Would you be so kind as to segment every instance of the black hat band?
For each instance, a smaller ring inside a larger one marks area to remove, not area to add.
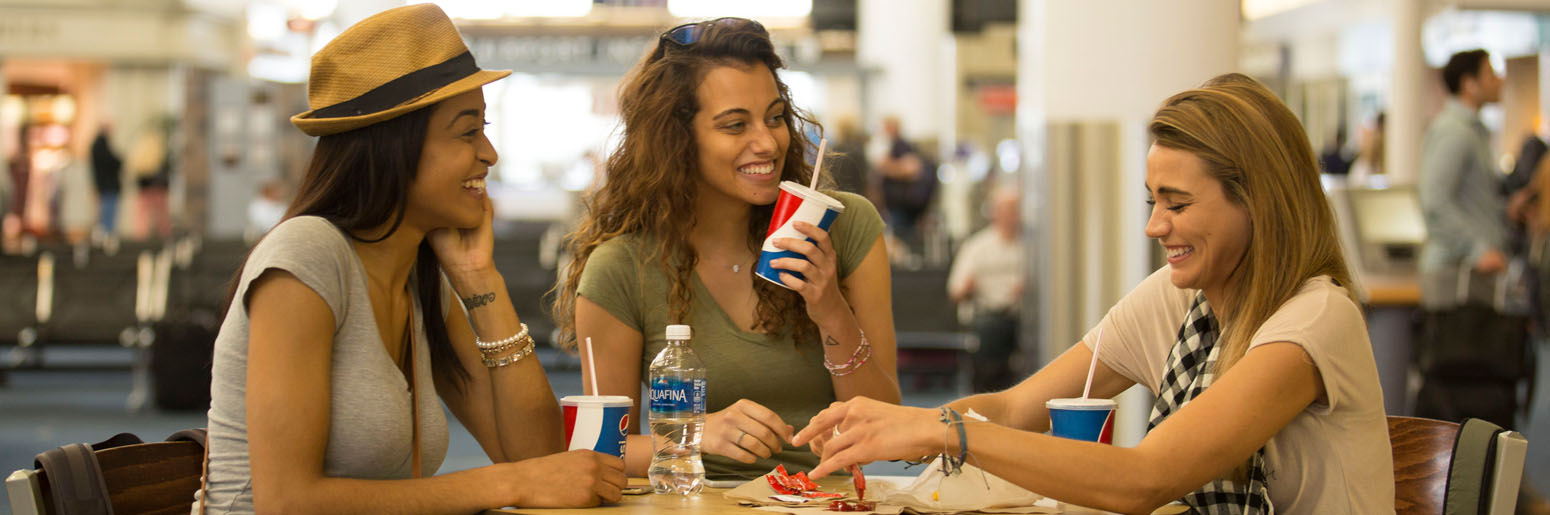
[[[309,118],[320,119],[360,116],[387,110],[469,76],[479,71],[472,54],[466,51],[461,54],[438,64],[420,69],[383,84],[352,99],[315,110]]]

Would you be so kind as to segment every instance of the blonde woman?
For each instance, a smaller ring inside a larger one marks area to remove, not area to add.
[[[1392,459],[1378,378],[1362,314],[1350,291],[1350,276],[1337,242],[1334,216],[1321,190],[1313,152],[1295,116],[1262,85],[1245,76],[1230,73],[1168,99],[1151,120],[1146,186],[1153,208],[1145,233],[1167,249],[1168,263],[1124,297],[1080,343],[1013,389],[961,399],[939,409],[907,408],[857,398],[821,412],[795,439],[796,444],[812,443],[824,460],[812,475],[819,478],[845,465],[942,453],[957,457],[968,451],[978,466],[1031,490],[1067,502],[1127,513],[1144,513],[1178,499],[1205,513],[1393,513]],[[1081,396],[1095,340],[1101,331],[1102,344],[1092,394],[1107,399],[1138,383],[1161,394],[1151,413],[1149,433],[1134,449],[1050,437],[1047,399]],[[973,408],[992,422],[958,424],[956,414]]]

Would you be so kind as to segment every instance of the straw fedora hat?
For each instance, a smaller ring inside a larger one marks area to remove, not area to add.
[[[291,117],[291,122],[309,136],[322,136],[348,131],[391,119],[508,76],[510,70],[480,70],[450,18],[435,4],[416,4],[387,10],[362,20],[344,31],[313,56],[308,84],[309,110]]]

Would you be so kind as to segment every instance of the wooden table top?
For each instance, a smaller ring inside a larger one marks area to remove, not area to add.
[[[485,511],[485,515],[505,515],[510,514],[533,515],[648,515],[652,514],[673,515],[718,515],[727,514],[746,515],[772,512],[756,510],[751,507],[739,505],[737,501],[726,499],[723,494],[729,489],[713,488],[704,488],[700,494],[687,496],[646,494],[624,496],[619,504],[588,508],[555,509],[515,508]],[[1063,513],[1074,515],[1090,515],[1111,513],[1062,503]],[[1157,510],[1153,515],[1167,515],[1185,512],[1182,507],[1169,505]],[[630,486],[649,484],[645,478],[630,478]],[[818,482],[827,486],[829,481],[836,478],[827,478]],[[847,482],[849,478],[837,478]]]

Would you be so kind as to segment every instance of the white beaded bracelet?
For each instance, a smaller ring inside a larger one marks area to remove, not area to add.
[[[481,340],[476,334],[475,341],[477,346],[483,351],[499,349],[500,347],[512,344],[528,336],[529,332],[528,327],[524,322],[520,324],[521,329],[518,333],[508,338],[492,342]]]

